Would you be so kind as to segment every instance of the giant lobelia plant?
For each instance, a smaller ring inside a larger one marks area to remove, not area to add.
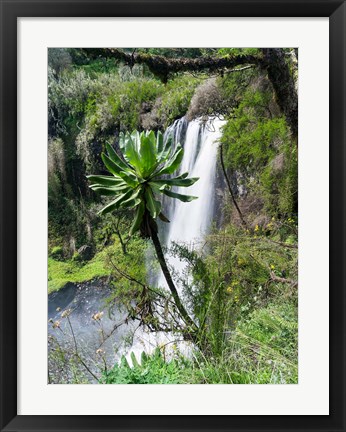
[[[95,175],[87,176],[91,183],[90,188],[101,195],[114,197],[99,213],[103,215],[121,209],[135,209],[134,219],[130,232],[130,237],[138,230],[142,237],[152,239],[158,260],[178,310],[190,331],[197,330],[196,325],[186,310],[181,301],[166,262],[158,236],[157,217],[166,222],[170,222],[162,212],[161,201],[157,198],[163,194],[171,198],[178,199],[184,202],[193,201],[196,197],[182,194],[172,191],[172,186],[188,187],[194,184],[199,178],[188,178],[188,173],[184,173],[176,177],[170,178],[164,178],[173,174],[180,166],[183,156],[183,149],[179,143],[173,150],[171,138],[164,142],[162,133],[158,132],[156,137],[154,131],[140,132],[135,131],[131,133],[120,134],[119,145],[122,155],[118,155],[111,145],[106,144],[107,154],[102,152],[102,159],[111,176]]]

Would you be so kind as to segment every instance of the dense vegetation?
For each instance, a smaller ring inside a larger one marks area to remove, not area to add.
[[[114,291],[108,303],[119,302],[149,330],[157,329],[158,321],[154,306],[164,292],[149,284],[146,266],[151,243],[139,232],[129,233],[137,212],[131,205],[103,216],[97,213],[110,201],[88,187],[87,174],[108,175],[101,153],[114,150],[121,159],[121,137],[128,132],[152,130],[156,137],[178,118],[185,116],[190,120],[197,118],[220,117],[226,120],[218,148],[218,175],[221,179],[217,204],[222,216],[215,219],[212,230],[204,240],[204,254],[183,244],[174,244],[169,252],[185,260],[190,277],[184,280],[184,301],[199,324],[194,340],[197,350],[188,358],[183,357],[178,346],[173,345],[169,357],[164,345],[149,356],[143,355],[141,365],[132,357],[133,368],[124,358],[109,370],[100,360],[98,381],[108,383],[295,383],[298,379],[297,350],[298,330],[297,313],[298,291],[298,159],[297,132],[294,126],[294,112],[278,87],[291,90],[297,79],[297,58],[294,50],[232,49],[151,49],[123,50],[131,60],[131,65],[116,52],[104,50],[49,49],[48,158],[49,200],[49,293],[58,290],[68,282],[83,282],[108,276]],[[183,336],[185,331],[180,324],[181,310],[172,307],[168,329],[174,324]],[[59,347],[51,355],[64,358],[68,355]],[[73,382],[86,382],[83,374],[75,373]],[[73,356],[76,367],[83,361],[78,354]],[[210,66],[214,60],[223,67]],[[165,69],[165,76],[155,62]],[[147,313],[143,317],[143,303]]]

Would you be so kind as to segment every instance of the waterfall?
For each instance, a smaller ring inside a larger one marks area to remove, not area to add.
[[[217,142],[221,134],[221,126],[225,123],[218,119],[211,119],[204,123],[199,119],[189,122],[185,133],[184,122],[185,118],[177,121],[167,130],[167,134],[173,134],[175,146],[179,141],[185,150],[179,173],[189,172],[189,177],[198,177],[199,179],[193,186],[186,188],[175,188],[174,192],[197,196],[197,200],[187,203],[174,199],[165,200],[166,211],[171,221],[166,236],[166,244],[169,248],[172,242],[183,243],[191,249],[197,249],[202,238],[208,231],[213,220],[215,191],[215,179],[217,155]],[[168,262],[174,271],[182,273],[185,267],[184,263],[175,257],[168,257]],[[167,286],[162,272],[158,280],[158,285],[162,287]]]
[[[186,188],[174,188],[173,191],[180,193],[197,196],[199,198],[189,203],[185,203],[175,199],[164,197],[163,202],[164,212],[172,222],[160,224],[160,233],[165,240],[165,244],[169,248],[172,242],[182,242],[190,248],[197,249],[205,234],[207,234],[212,222],[214,214],[215,182],[217,155],[217,142],[221,134],[221,127],[225,122],[218,119],[210,119],[204,123],[199,118],[188,123],[184,117],[174,122],[165,132],[165,139],[173,138],[173,145],[181,144],[185,150],[179,173],[189,172],[189,177],[198,177],[199,179],[193,186]],[[144,331],[139,329],[136,333],[131,347],[126,356],[131,365],[131,359],[129,353],[133,352],[140,362],[140,355],[143,350],[150,354],[158,345],[165,345],[175,340],[177,335],[159,332],[155,333]],[[168,254],[166,257],[168,264],[175,273],[183,274],[186,264],[177,258]],[[190,356],[193,346],[191,342],[180,342],[175,345],[186,356]],[[163,288],[167,287],[165,279],[161,271],[155,279],[150,274],[150,283]],[[182,288],[176,283],[178,292],[182,296]],[[165,353],[169,356],[169,352]]]

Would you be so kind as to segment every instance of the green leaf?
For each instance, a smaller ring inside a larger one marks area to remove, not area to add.
[[[93,175],[89,175],[87,176],[86,176],[91,183],[97,185],[95,184],[106,186],[112,186],[117,185],[123,183],[123,179],[112,176]]]
[[[170,197],[179,199],[181,201],[185,202],[189,202],[198,198],[199,197],[194,196],[190,196],[181,194],[167,190],[168,189],[163,189],[162,192],[166,195]]]
[[[150,184],[154,183],[156,187],[159,187],[161,191],[161,189],[166,187],[167,186],[172,187],[170,186],[187,187],[191,186],[199,180],[199,178],[187,178],[183,179],[177,178],[171,178],[173,179],[153,180],[155,181],[148,183]]]
[[[141,138],[140,148],[141,164],[141,173],[143,177],[147,177],[149,175],[153,172],[157,165],[156,162],[156,158],[155,154],[154,145],[151,139],[150,138],[143,135]]]
[[[122,201],[121,206],[122,207],[133,207],[133,205],[132,201],[135,201],[138,197],[142,191],[139,187],[137,190],[133,191],[133,193],[124,201]]]
[[[108,187],[97,185],[91,185],[90,188],[101,195],[108,196],[117,195],[118,193],[119,192],[124,191],[129,189],[129,184],[128,186],[125,182],[123,185],[121,185],[113,187]]]
[[[162,153],[163,149],[164,141],[163,134],[159,131],[157,132],[156,143],[156,149],[157,155],[160,155]]]
[[[118,155],[109,143],[106,143],[106,147],[109,157],[120,167],[125,170],[127,170],[129,167]]]
[[[113,201],[106,206],[98,212],[98,214],[103,215],[113,211],[119,208],[121,203],[132,195],[133,191],[131,188],[129,191],[120,195]]]
[[[145,209],[145,205],[144,201],[141,201],[138,206],[133,224],[132,225],[129,234],[131,236],[138,230],[142,222]]]
[[[170,134],[167,138],[165,145],[164,143],[163,146],[162,150],[158,155],[158,159],[159,163],[163,163],[169,156],[172,150],[173,140],[173,136],[171,135]]]
[[[130,355],[133,365],[133,367],[140,367],[140,366],[138,362],[134,353],[132,351]]]
[[[172,157],[167,163],[156,175],[171,174],[173,174],[179,166],[182,160],[184,152],[181,146],[179,144],[175,152]]]
[[[105,165],[110,172],[114,175],[121,178],[128,184],[133,187],[135,187],[138,185],[138,181],[136,176],[128,170],[126,172],[112,160],[104,153],[103,154],[102,152],[101,157]]]
[[[147,137],[151,142],[154,149],[156,148],[156,139],[154,131],[148,131],[146,135]]]
[[[123,203],[121,203],[120,207],[123,208],[131,209],[138,206],[142,200],[140,198],[136,198],[138,199],[126,200],[126,205]]]
[[[139,154],[138,155],[139,148],[138,144],[140,139],[139,136],[138,132],[134,131],[132,135],[131,136],[128,132],[125,136],[124,156],[127,161],[140,173],[141,171],[141,162]]]
[[[145,192],[146,204],[147,207],[151,215],[155,220],[161,210],[161,204],[159,201],[155,200],[152,190],[149,188],[147,188]]]
[[[144,365],[148,362],[149,358],[147,354],[143,351],[141,355],[141,362],[142,366],[146,366]]]
[[[188,177],[188,172],[186,172],[174,178],[179,179],[186,179],[184,178]]]
[[[111,172],[114,176],[119,177],[121,176],[119,174],[122,169],[121,167],[116,164],[113,160],[109,158],[109,156],[102,152],[101,157],[105,165],[109,172]]]
[[[121,170],[120,175],[124,180],[126,182],[133,187],[136,187],[140,184],[141,180],[141,179],[136,176],[132,171],[128,170],[126,171],[122,171]]]

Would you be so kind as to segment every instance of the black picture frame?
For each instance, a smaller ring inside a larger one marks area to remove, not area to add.
[[[129,0],[118,1],[74,0],[68,1],[0,0],[1,12],[1,134],[0,158],[1,168],[0,199],[1,220],[0,233],[1,326],[0,330],[1,344],[0,431],[175,431],[295,431],[345,431],[345,342],[346,338],[345,325],[345,174],[345,127],[346,123],[345,98],[345,4],[338,0],[268,0],[264,1],[256,0],[185,0]],[[17,63],[17,17],[105,17],[109,16],[126,17],[219,17],[329,17],[330,29],[330,234],[330,414],[326,416],[269,416],[71,416],[40,416],[17,415],[17,220],[17,81],[16,77]]]

